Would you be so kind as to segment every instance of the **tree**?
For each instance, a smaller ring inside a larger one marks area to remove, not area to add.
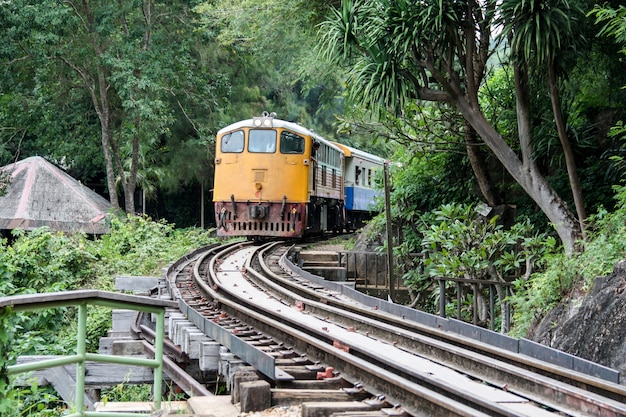
[[[479,104],[479,88],[487,67],[493,40],[503,41],[492,33],[496,23],[498,7],[496,1],[477,2],[472,0],[454,2],[395,0],[358,1],[344,1],[342,10],[334,9],[332,16],[321,25],[323,55],[337,64],[345,61],[349,75],[348,86],[350,99],[376,110],[382,118],[388,112],[399,114],[411,100],[419,100],[444,102],[454,106],[485,143],[514,179],[534,201],[553,224],[567,252],[573,251],[581,230],[579,223],[539,170],[533,155],[527,75],[524,68],[516,67],[515,89],[517,98],[519,156],[500,133],[486,119]]]
[[[526,73],[529,65],[539,69],[547,66],[547,82],[555,124],[563,150],[572,193],[583,236],[585,229],[584,225],[586,214],[574,153],[567,132],[566,122],[561,103],[559,91],[558,73],[560,69],[558,64],[566,49],[574,44],[574,32],[571,24],[576,22],[577,18],[583,16],[582,10],[575,5],[571,6],[568,0],[559,0],[547,2],[535,0],[505,0],[500,6],[504,29],[503,35],[509,37],[514,58],[517,62],[515,68],[524,67]]]
[[[3,27],[7,28],[5,42],[12,46],[5,47],[3,53],[10,57],[9,66],[23,68],[27,66],[41,84],[33,87],[57,85],[61,91],[74,91],[74,100],[88,99],[91,104],[91,116],[98,121],[100,144],[106,171],[107,185],[111,203],[116,207],[120,207],[116,191],[116,178],[121,182],[124,198],[124,207],[129,212],[135,212],[134,195],[140,163],[140,154],[147,154],[162,145],[178,115],[195,127],[188,106],[203,106],[206,112],[210,112],[214,96],[211,79],[207,72],[199,69],[196,51],[198,35],[193,30],[191,13],[187,2],[165,2],[153,0],[112,2],[102,1],[73,0],[60,3],[52,0],[37,1],[17,0],[4,5],[0,12]],[[51,101],[51,95],[39,97]]]
[[[332,111],[341,84],[335,66],[331,68],[317,58],[315,51],[316,38],[315,29],[326,3],[319,0],[308,1],[296,0],[242,0],[235,3],[229,0],[201,1],[194,10],[198,16],[201,29],[206,33],[213,33],[220,48],[221,58],[232,84],[230,104],[226,110],[226,122],[232,122],[258,114],[265,110],[276,112],[281,119],[296,121],[327,136],[332,133],[331,124],[334,119],[329,107]]]

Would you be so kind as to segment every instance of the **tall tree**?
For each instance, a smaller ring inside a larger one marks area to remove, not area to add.
[[[190,102],[203,106],[207,112],[213,96],[209,74],[197,67],[198,58],[194,54],[194,43],[198,37],[191,24],[192,18],[188,2],[180,1],[169,2],[153,0],[142,0],[111,2],[100,0],[36,1],[16,0],[2,6],[0,13],[3,25],[7,29],[5,39],[13,47],[2,51],[10,57],[9,65],[30,65],[32,73],[44,84],[60,86],[64,90],[81,92],[89,98],[94,116],[98,121],[100,129],[100,143],[106,170],[107,186],[111,203],[120,208],[115,182],[121,183],[124,199],[124,208],[129,212],[135,212],[134,195],[141,163],[140,154],[147,154],[159,146],[168,135],[177,115],[188,119]]]
[[[568,252],[574,250],[576,240],[580,237],[580,227],[576,219],[542,174],[534,160],[527,77],[522,68],[518,68],[516,80],[519,156],[483,114],[478,101],[479,83],[483,77],[491,51],[498,2],[469,0],[450,2],[432,1],[416,2],[409,0],[346,0],[321,27],[324,55],[336,63],[347,62],[350,75],[348,87],[352,99],[379,111],[382,116],[388,111],[395,113],[401,112],[407,102],[415,99],[450,103],[458,110],[507,170],[551,221]]]
[[[581,225],[581,231],[584,235],[584,224],[586,216],[582,190],[580,184],[574,152],[568,136],[566,119],[562,108],[559,87],[559,60],[567,53],[567,49],[573,47],[575,38],[573,26],[579,18],[583,17],[582,10],[576,5],[567,0],[546,1],[538,0],[506,0],[501,3],[500,8],[504,29],[503,35],[509,37],[514,58],[516,59],[516,68],[532,66],[538,69],[547,68],[547,82],[557,133],[563,149],[570,185],[579,221]]]

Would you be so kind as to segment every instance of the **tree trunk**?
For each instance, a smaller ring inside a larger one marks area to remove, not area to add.
[[[483,114],[471,106],[463,95],[458,94],[453,97],[454,103],[464,117],[472,126],[515,180],[533,200],[552,223],[563,244],[565,252],[570,254],[574,251],[576,241],[580,236],[579,224],[562,200],[539,171],[532,158],[532,143],[530,139],[529,108],[525,86],[523,70],[516,67],[516,91],[518,99],[518,122],[521,148],[523,163],[493,126],[485,119]],[[522,74],[517,73],[522,70]]]
[[[99,118],[101,126],[101,142],[105,163],[105,167],[107,179],[107,186],[109,194],[109,201],[115,209],[120,209],[115,183],[115,172],[113,160],[114,154],[112,145],[111,118],[111,111],[108,93],[110,85],[108,84],[106,70],[102,65],[96,63],[95,70],[95,74],[89,72],[88,68],[81,68],[79,64],[75,63],[68,59],[61,57],[62,60],[79,75],[91,97],[94,108]],[[90,7],[89,2],[84,1],[83,4],[85,16],[83,17],[75,7],[75,11],[80,19],[87,22],[84,28],[89,37],[95,56],[95,60],[98,62],[103,54],[98,41],[98,36],[95,32],[96,25],[94,16]]]
[[[554,63],[550,63],[548,70],[548,79],[551,103],[559,138],[563,148],[568,175],[576,210],[580,224],[581,232],[583,239],[585,236],[585,227],[586,213],[583,198],[582,191],[579,180],[575,158],[571,145],[567,135],[566,124],[562,112],[557,80]]]
[[[494,207],[499,206],[503,202],[497,188],[494,184],[487,168],[484,153],[480,150],[476,132],[468,122],[465,122],[464,127],[464,136],[466,145],[466,149],[468,157],[476,179],[482,194],[489,206]]]
[[[138,167],[140,140],[137,136],[133,140],[133,144],[131,161],[131,165],[129,173],[128,178],[124,185],[125,202],[127,211],[129,213],[135,213],[135,206],[134,195],[136,188],[136,183]]]
[[[115,184],[115,172],[114,170],[110,147],[110,142],[111,132],[109,123],[104,123],[101,119],[101,140],[105,163],[107,182],[107,186],[109,194],[109,201],[115,209],[119,209],[120,207]]]

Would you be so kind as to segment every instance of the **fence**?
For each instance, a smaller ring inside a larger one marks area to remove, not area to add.
[[[106,413],[89,411],[85,409],[85,376],[86,362],[90,361],[149,367],[153,369],[153,399],[155,410],[161,409],[161,401],[163,365],[163,348],[165,307],[177,307],[174,302],[111,292],[92,290],[34,294],[6,297],[0,297],[0,313],[9,309],[14,313],[44,309],[76,306],[78,308],[77,321],[77,341],[76,354],[11,366],[7,368],[9,375],[13,375],[55,367],[76,364],[75,412],[65,417],[135,417],[139,414],[123,413]],[[139,311],[155,314],[156,320],[155,354],[153,359],[96,354],[86,352],[87,305],[94,305]]]
[[[338,251],[338,266],[345,268],[347,280],[354,279],[359,287],[389,289],[389,283],[387,254],[364,251]],[[448,298],[446,294],[446,282],[456,282],[456,318],[461,321],[463,285],[471,286],[473,295],[472,310],[472,323],[478,325],[478,299],[480,289],[487,289],[488,293],[489,326],[492,331],[494,327],[496,306],[495,294],[504,290],[505,297],[509,295],[511,283],[507,282],[481,280],[446,278],[441,277],[436,279],[439,283],[439,306],[440,316],[445,318]],[[504,311],[503,318],[504,331],[508,331],[510,326],[511,314],[509,303],[503,302],[501,307]],[[401,288],[406,288],[403,282],[397,282],[396,287]],[[422,255],[416,254],[411,257],[417,260]]]
[[[360,251],[338,251],[338,267],[345,267],[347,280],[351,278],[357,280],[357,285],[377,288],[389,288],[389,283],[387,255],[374,252]]]
[[[446,282],[456,282],[456,306],[457,320],[461,320],[462,294],[463,294],[462,287],[464,283],[472,287],[473,300],[472,298],[472,323],[478,326],[478,304],[479,288],[488,288],[489,298],[489,328],[494,331],[495,315],[495,305],[496,307],[495,295],[499,288],[505,292],[505,297],[510,295],[510,291],[511,283],[507,282],[485,280],[450,278],[444,278],[440,277],[436,279],[439,283],[439,306],[440,316],[446,318],[447,295],[446,292]],[[508,332],[510,325],[511,312],[509,303],[504,301],[501,306],[503,310],[503,331]]]

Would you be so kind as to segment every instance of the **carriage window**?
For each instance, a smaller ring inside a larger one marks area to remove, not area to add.
[[[280,138],[280,152],[284,154],[300,154],[304,153],[304,138],[294,133],[286,131],[282,131]]]
[[[236,131],[222,136],[221,141],[221,152],[228,153],[238,153],[243,151],[244,147],[244,131]]]
[[[258,153],[274,153],[276,150],[276,130],[250,130],[249,134],[248,147],[248,151]]]

